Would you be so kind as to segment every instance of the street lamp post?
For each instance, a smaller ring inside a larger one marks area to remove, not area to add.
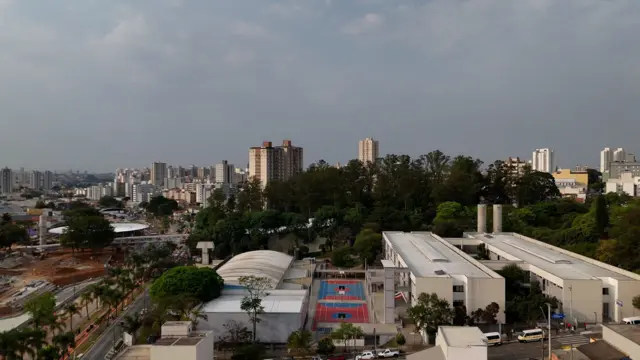
[[[548,317],[547,315],[548,321],[548,352],[549,360],[552,360],[551,341],[551,304],[549,303],[547,303],[548,313]]]
[[[568,288],[570,292],[570,317],[573,327],[573,328],[577,328],[576,324],[575,323],[575,319],[573,318],[572,299],[572,287],[571,284]]]

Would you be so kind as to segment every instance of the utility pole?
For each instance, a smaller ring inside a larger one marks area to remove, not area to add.
[[[547,304],[548,310],[548,317],[547,315],[548,323],[548,350],[549,360],[552,360],[552,356],[551,337],[551,306],[548,302]]]

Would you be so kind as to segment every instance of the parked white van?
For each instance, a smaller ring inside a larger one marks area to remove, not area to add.
[[[521,333],[518,336],[518,341],[522,343],[537,341],[542,341],[544,338],[544,331],[541,329],[528,329],[530,330],[525,330]]]
[[[490,332],[488,333],[484,333],[484,335],[487,340],[487,344],[490,346],[497,346],[502,345],[502,341],[501,334],[498,332]]]
[[[623,318],[623,323],[626,324],[640,325],[640,316],[637,316],[633,317]]]

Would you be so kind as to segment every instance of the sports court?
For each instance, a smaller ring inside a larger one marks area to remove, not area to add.
[[[339,301],[366,301],[363,283],[359,280],[343,280],[331,279],[329,280],[323,280],[320,285],[318,296],[318,300]]]
[[[318,303],[316,307],[315,318],[315,323],[319,322],[338,323],[342,322],[359,323],[369,323],[369,316],[368,309],[366,304],[348,303]]]

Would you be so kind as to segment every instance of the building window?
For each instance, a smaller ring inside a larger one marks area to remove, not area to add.
[[[454,309],[455,307],[459,307],[464,306],[464,301],[462,300],[455,300],[454,299],[453,304]]]
[[[464,292],[464,286],[462,285],[454,285],[453,288],[453,292],[461,293]]]
[[[605,295],[609,295],[609,289],[607,288],[603,288],[602,290],[602,294]]]

